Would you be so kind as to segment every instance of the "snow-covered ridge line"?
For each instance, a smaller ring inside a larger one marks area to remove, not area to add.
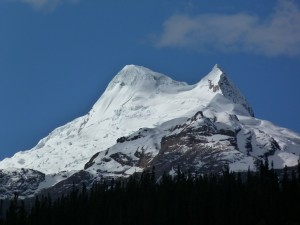
[[[81,170],[94,154],[104,151],[113,146],[118,138],[129,135],[145,127],[152,129],[168,121],[192,117],[197,111],[202,111],[206,117],[214,121],[223,121],[228,127],[237,126],[238,122],[227,119],[228,115],[234,115],[238,118],[243,118],[250,123],[256,124],[252,108],[245,98],[229,79],[222,69],[216,65],[209,74],[196,84],[191,85],[173,80],[169,77],[141,66],[129,65],[123,68],[112,80],[103,94],[94,105],[89,113],[66,124],[56,129],[38,143],[35,147],[30,150],[16,153],[13,157],[7,158],[0,162],[0,168],[4,169],[9,167],[20,168],[31,168],[47,174],[52,174],[66,171]],[[292,146],[291,142],[281,141],[280,145],[287,149]],[[279,129],[273,128],[267,132],[272,132],[279,137]],[[257,133],[250,132],[252,138],[256,140]],[[298,142],[299,136],[295,134],[294,143]],[[291,134],[287,131],[283,132],[282,128],[280,133],[286,133],[285,137]],[[260,131],[264,128],[263,123],[259,123]],[[245,126],[249,125],[247,121]]]
[[[111,90],[117,85],[125,86],[125,85],[133,87],[138,85],[141,86],[151,86],[151,83],[154,82],[157,89],[159,86],[163,86],[166,88],[168,85],[169,87],[176,86],[188,86],[188,84],[184,82],[182,82],[176,81],[165,75],[160,73],[155,72],[149,69],[142,66],[132,65],[126,65],[113,79],[109,84],[106,90],[108,91]]]

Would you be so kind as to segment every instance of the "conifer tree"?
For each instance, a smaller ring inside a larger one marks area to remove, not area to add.
[[[300,183],[300,160],[298,160],[297,169],[298,179],[299,185]]]
[[[5,225],[72,225],[83,224],[92,225],[96,224],[107,225],[151,225],[156,224],[165,225],[170,224],[174,225],[217,224],[227,225],[286,224],[299,224],[300,198],[300,190],[299,185],[296,181],[296,173],[289,180],[287,166],[284,170],[283,178],[279,186],[276,174],[267,168],[266,162],[263,162],[259,173],[252,173],[249,169],[247,174],[229,172],[229,167],[225,167],[222,174],[199,175],[191,179],[191,175],[185,176],[183,172],[178,169],[178,174],[174,177],[164,174],[158,182],[154,182],[155,170],[147,171],[140,175],[134,175],[127,179],[117,179],[110,182],[95,182],[90,189],[83,182],[81,190],[78,190],[74,184],[71,192],[52,200],[49,195],[36,197],[34,205],[27,217],[24,203],[17,199],[13,200],[8,210]]]
[[[3,218],[4,220],[3,215],[3,199],[0,199],[0,225],[4,224],[3,223]]]
[[[269,156],[265,155],[264,167],[265,173],[268,173],[269,169],[269,162],[268,157]]]

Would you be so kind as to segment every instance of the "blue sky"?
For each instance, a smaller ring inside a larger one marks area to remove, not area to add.
[[[64,0],[0,0],[0,116],[1,120],[0,133],[0,160],[11,155],[20,150],[30,149],[55,128],[68,122],[79,116],[86,114],[100,96],[113,76],[127,64],[141,65],[170,76],[176,80],[186,81],[191,84],[199,81],[217,63],[225,70],[230,78],[248,99],[254,109],[256,117],[269,120],[278,125],[289,128],[300,133],[299,103],[300,91],[299,87],[300,77],[300,3],[290,0],[266,1],[256,0],[250,1],[228,0]]]

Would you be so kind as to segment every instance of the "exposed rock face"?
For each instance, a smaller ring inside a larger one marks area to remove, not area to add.
[[[269,162],[273,161],[275,169],[297,165],[300,153],[300,136],[292,131],[278,127],[267,121],[254,118],[253,110],[247,100],[229,79],[222,69],[216,65],[209,74],[196,84],[192,85],[176,81],[164,75],[140,66],[129,65],[124,67],[109,84],[106,90],[88,114],[56,129],[38,143],[33,149],[15,154],[12,158],[8,158],[0,162],[0,194],[0,198],[11,197],[17,192],[23,197],[27,197],[37,193],[50,193],[57,196],[64,192],[72,189],[73,183],[79,186],[84,183],[89,186],[98,180],[122,177],[127,177],[133,174],[155,167],[158,178],[164,173],[173,174],[179,164],[183,172],[200,173],[220,173],[227,164],[232,171],[245,171],[249,168],[255,170],[257,161],[269,156]],[[12,167],[20,169],[6,169]]]
[[[229,130],[217,129],[213,122],[206,118],[197,118],[197,114],[186,124],[184,124],[184,128],[177,133],[176,128],[172,133],[176,133],[162,138],[161,145],[161,149],[156,157],[151,162],[149,166],[155,166],[158,176],[165,172],[169,172],[175,169],[178,164],[183,172],[188,172],[186,171],[201,173],[217,173],[221,172],[225,165],[229,165],[234,159],[242,157],[237,148],[237,140],[235,131]],[[228,159],[228,155],[232,156]]]
[[[177,118],[193,116],[198,111],[204,111],[209,108],[213,108],[230,111],[233,114],[238,114],[246,116],[253,116],[253,111],[243,95],[234,86],[229,80],[226,74],[217,66],[197,84],[189,85],[183,82],[176,81],[165,75],[150,70],[142,66],[128,65],[123,68],[112,80],[103,94],[92,108],[88,114],[52,131],[49,135],[41,140],[33,149],[16,153],[13,157],[7,158],[0,162],[0,168],[4,169],[9,167],[20,168],[28,168],[37,170],[47,174],[58,173],[61,171],[81,170],[94,154],[101,151],[104,151],[115,143],[118,138],[127,136],[141,128],[146,127],[153,128],[163,123]],[[125,140],[119,139],[120,142]]]
[[[41,172],[30,169],[14,169],[4,170],[0,169],[0,199],[15,196],[13,195],[18,195],[22,197],[29,197],[36,193],[37,190],[40,183],[45,180],[45,174],[41,173]]]
[[[249,168],[255,170],[258,161],[263,159],[267,156],[276,163],[281,159],[282,150],[274,135],[273,137],[256,126],[252,127],[244,121],[244,118],[236,115],[228,114],[221,114],[222,121],[217,117],[206,117],[202,111],[198,111],[194,116],[171,121],[152,129],[146,128],[142,129],[135,133],[126,137],[122,137],[120,141],[105,152],[101,152],[86,165],[86,170],[97,176],[114,177],[123,176],[127,176],[135,172],[138,172],[155,167],[158,177],[164,173],[173,173],[179,165],[183,172],[200,173],[221,173],[225,166],[229,166],[233,171],[245,171]],[[295,158],[295,164],[298,156],[294,154]],[[283,167],[276,164],[277,169]]]

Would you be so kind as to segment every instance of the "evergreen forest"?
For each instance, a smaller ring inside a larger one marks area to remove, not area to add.
[[[24,201],[19,200],[17,196],[11,200],[9,208],[6,212],[1,212],[0,219],[0,225],[126,225],[227,225],[300,225],[300,166],[293,170],[284,169],[280,176],[266,161],[261,163],[257,172],[233,173],[227,168],[219,175],[214,174],[200,175],[181,172],[179,166],[175,176],[165,175],[159,178],[155,178],[155,168],[150,171],[146,171],[141,174],[132,176],[125,180],[106,180],[96,183],[88,189],[84,183],[79,187],[74,185],[72,191],[56,199],[52,199],[48,196],[36,196],[33,206],[29,208]]]

